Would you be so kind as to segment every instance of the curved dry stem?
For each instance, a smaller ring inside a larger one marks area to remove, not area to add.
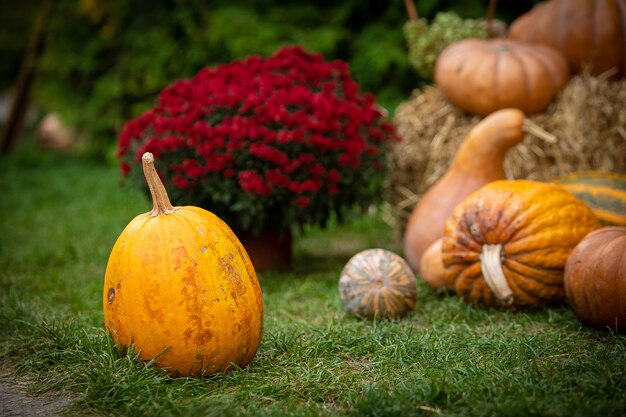
[[[170,214],[178,210],[178,208],[172,206],[164,186],[154,166],[154,157],[152,153],[147,152],[142,155],[142,164],[145,177],[152,197],[153,205],[153,209],[148,214],[153,217]]]
[[[481,265],[481,271],[486,282],[496,297],[505,304],[509,305],[513,303],[513,293],[506,280],[506,278],[502,269],[502,245],[498,244],[486,244],[482,246],[482,250],[480,255]]]

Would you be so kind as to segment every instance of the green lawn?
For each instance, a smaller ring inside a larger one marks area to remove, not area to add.
[[[481,309],[469,306],[454,296],[437,296],[419,282],[416,310],[402,321],[370,323],[345,316],[336,290],[340,271],[349,257],[363,248],[382,247],[399,250],[390,230],[377,213],[358,217],[343,226],[334,225],[327,230],[311,230],[296,239],[295,266],[289,273],[260,275],[265,307],[265,334],[256,358],[247,368],[203,379],[172,379],[132,357],[119,355],[102,328],[101,295],[105,267],[109,252],[120,231],[135,215],[150,210],[147,200],[136,191],[119,186],[118,170],[71,157],[52,154],[39,154],[25,145],[17,154],[0,160],[0,352],[3,369],[11,369],[32,392],[60,392],[73,398],[68,414],[126,416],[318,415],[327,416],[611,416],[626,415],[626,336],[585,328],[566,305],[525,313]]]

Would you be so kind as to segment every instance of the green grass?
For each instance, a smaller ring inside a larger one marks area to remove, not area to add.
[[[376,212],[354,218],[346,225],[333,225],[327,230],[311,229],[297,239],[294,269],[288,273],[260,275],[265,307],[265,334],[256,358],[247,368],[202,379],[173,379],[130,355],[119,354],[102,328],[101,295],[104,271],[109,252],[120,231],[137,214],[149,210],[148,202],[138,192],[120,187],[116,169],[65,156],[38,153],[27,147],[15,155],[0,161],[0,354],[3,367],[10,369],[35,393],[58,392],[73,398],[68,414],[126,416],[277,416],[282,415],[305,416],[611,416],[626,415],[626,336],[585,328],[566,305],[523,313],[474,308],[455,297],[436,295],[419,282],[419,299],[414,312],[404,320],[373,323],[345,316],[336,290],[340,271],[349,257],[363,248],[382,247],[400,251],[391,231]]]

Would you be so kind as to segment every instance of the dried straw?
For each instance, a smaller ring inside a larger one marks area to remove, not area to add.
[[[612,81],[584,74],[573,77],[566,87],[545,111],[528,117],[532,122],[556,136],[556,143],[550,143],[528,134],[523,143],[510,151],[507,155],[504,166],[508,178],[525,178],[537,180],[549,180],[570,172],[588,170],[626,173],[626,80]],[[459,145],[473,126],[480,121],[480,117],[468,115],[446,101],[436,87],[430,86],[414,92],[409,100],[401,104],[396,111],[394,122],[404,140],[393,147],[390,158],[391,176],[389,183],[390,204],[397,234],[401,236],[411,211],[422,195],[447,169],[454,156]]]

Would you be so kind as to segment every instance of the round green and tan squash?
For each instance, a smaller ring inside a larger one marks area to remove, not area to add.
[[[454,283],[455,292],[467,302],[478,305],[521,308],[529,308],[560,301],[564,298],[563,272],[568,256],[583,237],[600,226],[598,219],[587,205],[573,195],[554,184],[527,180],[501,180],[492,182],[470,195],[456,208],[446,224],[442,247],[442,259],[450,281]]]
[[[613,225],[626,226],[626,175],[617,173],[590,171],[584,172],[576,172],[557,179],[553,182],[575,195],[589,205],[603,225]]]
[[[143,157],[143,169],[152,195],[154,207],[150,212],[136,216],[121,233],[112,250],[106,268],[103,293],[104,320],[107,331],[116,343],[127,347],[134,346],[142,360],[155,360],[158,366],[167,368],[172,375],[198,376],[229,369],[234,364],[242,368],[252,360],[260,344],[263,331],[263,308],[261,292],[255,271],[245,250],[231,229],[218,217],[206,210],[191,206],[173,207],[155,169],[153,155],[147,152]]]
[[[595,328],[604,329],[609,328],[623,332],[626,331],[626,228],[615,226],[607,226],[590,233],[577,245],[568,260],[565,269],[564,284],[567,298],[571,306],[581,321]]]
[[[414,308],[417,288],[415,277],[410,267],[402,257],[390,251],[383,249],[368,249],[354,255],[346,264],[341,274],[339,282],[339,294],[345,310],[348,314],[367,319],[399,318],[405,315]]]

